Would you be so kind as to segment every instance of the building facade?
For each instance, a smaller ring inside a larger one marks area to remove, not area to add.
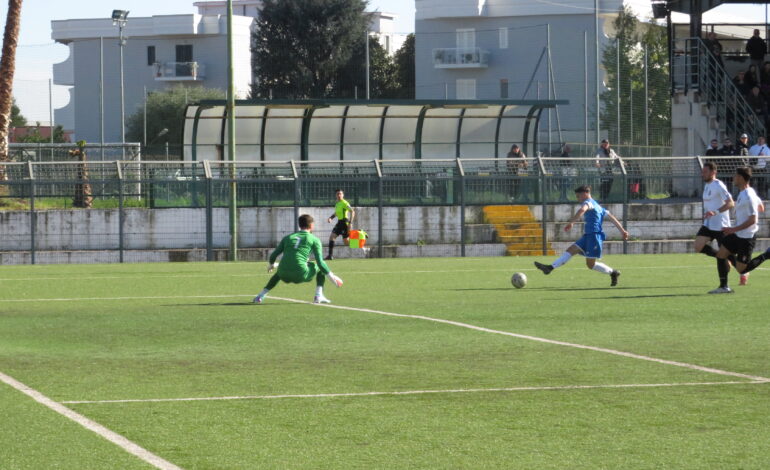
[[[597,94],[604,90],[601,68],[601,52],[612,34],[612,21],[624,4],[623,0],[573,0],[569,2],[524,2],[516,0],[416,0],[416,98],[423,99],[566,99],[570,104],[550,113],[540,122],[541,142],[551,141],[557,148],[560,141],[582,142],[597,139],[596,130]]]
[[[226,1],[203,1],[192,4],[197,8],[197,13],[133,18],[129,16],[124,32],[125,38],[123,76],[126,119],[142,108],[145,94],[179,85],[227,89]],[[54,84],[70,87],[70,101],[66,107],[55,110],[55,122],[75,131],[75,139],[93,142],[121,142],[120,50],[119,31],[110,18],[96,19],[73,19],[52,21],[52,39],[69,47],[69,57],[63,62],[54,65]],[[252,80],[250,38],[261,4],[261,0],[233,0],[233,72],[237,98],[247,98]],[[389,53],[394,53],[404,42],[406,35],[393,33],[394,14],[374,12],[370,33],[378,38]],[[103,117],[100,112],[100,95],[103,95]]]

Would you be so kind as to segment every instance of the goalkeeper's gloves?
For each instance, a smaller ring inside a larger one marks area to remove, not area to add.
[[[267,272],[270,273],[279,266],[277,262],[275,263],[269,263],[268,265]]]
[[[337,287],[342,287],[343,283],[342,279],[335,275],[331,272],[330,272],[326,275],[333,284]]]

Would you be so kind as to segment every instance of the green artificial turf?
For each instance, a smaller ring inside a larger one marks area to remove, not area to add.
[[[322,468],[767,468],[770,458],[770,383],[753,384],[751,379],[549,342],[567,342],[758,377],[770,377],[770,324],[767,320],[768,269],[754,271],[748,286],[737,287],[737,274],[730,273],[735,295],[706,295],[717,283],[715,262],[702,255],[610,256],[604,262],[622,271],[619,287],[609,288],[609,277],[586,269],[580,257],[546,277],[531,266],[535,258],[403,259],[334,260],[330,266],[346,283],[340,290],[326,284],[332,307],[289,302],[280,298],[311,301],[314,286],[280,284],[261,306],[250,302],[266,281],[265,263],[200,263],[0,267],[0,371],[121,435],[170,462],[187,469]],[[0,428],[0,469],[152,468],[148,464],[1,382],[3,424]],[[228,400],[136,401],[109,403],[70,403],[66,402],[197,398],[242,397]],[[509,277],[516,271],[528,274],[528,287],[512,289]],[[391,394],[420,391],[437,393]]]

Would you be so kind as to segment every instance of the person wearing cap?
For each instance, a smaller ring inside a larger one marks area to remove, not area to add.
[[[619,166],[619,157],[611,147],[609,142],[607,139],[603,139],[597,152],[596,155],[595,167],[598,168],[601,175],[600,182],[600,197],[602,201],[606,201],[611,191],[614,178],[613,173],[613,169],[615,166]]]
[[[747,134],[744,133],[739,136],[738,142],[736,146],[736,155],[743,156],[748,156],[749,152],[750,146]]]
[[[596,260],[601,259],[603,242],[606,238],[602,225],[605,217],[611,221],[621,233],[623,240],[627,240],[629,235],[615,216],[598,204],[591,196],[591,187],[586,184],[575,189],[575,193],[580,205],[579,209],[569,220],[564,228],[564,232],[569,232],[577,221],[583,218],[584,222],[584,235],[567,249],[559,258],[550,265],[534,262],[535,266],[546,275],[550,274],[553,270],[567,263],[571,257],[577,254],[582,254],[586,259],[586,266],[590,269],[609,275],[611,279],[611,286],[617,285],[620,272]]]

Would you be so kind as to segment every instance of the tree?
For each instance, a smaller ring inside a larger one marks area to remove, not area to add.
[[[396,69],[393,61],[375,37],[369,37],[369,66],[370,98],[395,98],[399,87],[397,80]],[[359,98],[365,98],[366,82],[366,54],[362,40],[360,45],[356,48],[348,63],[341,69],[332,94],[336,98],[351,98],[355,96],[355,90],[358,90],[357,94]]]
[[[349,62],[357,46],[363,43],[371,17],[364,12],[368,3],[364,0],[264,0],[252,39],[252,65],[255,81],[252,85],[251,97],[302,98],[323,98],[332,94],[341,71]]]
[[[414,99],[416,87],[415,68],[415,35],[412,33],[407,36],[406,40],[400,49],[395,54],[394,61],[396,69],[396,79],[399,87],[396,98],[403,98]]]
[[[222,90],[198,87],[185,87],[180,85],[162,91],[149,93],[147,99],[147,145],[161,145],[165,143],[182,144],[185,115],[185,107],[189,103],[210,99],[224,99],[226,94]],[[144,109],[140,108],[137,112],[129,117],[127,123],[127,139],[136,142],[143,142],[144,132]]]
[[[15,99],[14,97],[12,101],[11,116],[10,127],[23,127],[27,125],[27,120],[21,113],[20,109],[16,103]]]
[[[613,23],[617,32],[616,39],[604,50],[602,63],[606,72],[605,79],[606,90],[601,94],[603,105],[601,113],[602,128],[607,130],[610,137],[617,144],[645,145],[648,140],[651,145],[670,145],[671,133],[670,101],[668,71],[668,59],[666,35],[665,29],[653,23],[641,24],[630,8],[626,5],[619,13]],[[647,58],[647,86],[645,89],[645,54]],[[645,134],[647,121],[647,117],[649,124],[649,133]]]
[[[9,161],[8,143],[13,101],[12,94],[12,88],[15,69],[15,56],[19,35],[22,0],[9,0],[2,50],[2,58],[0,58],[0,161]]]
[[[36,122],[36,127],[25,135],[16,139],[18,142],[29,143],[50,143],[50,137],[43,136],[40,132],[40,123]],[[54,143],[65,143],[65,138],[64,131],[62,125],[56,125],[53,130],[53,139]]]

